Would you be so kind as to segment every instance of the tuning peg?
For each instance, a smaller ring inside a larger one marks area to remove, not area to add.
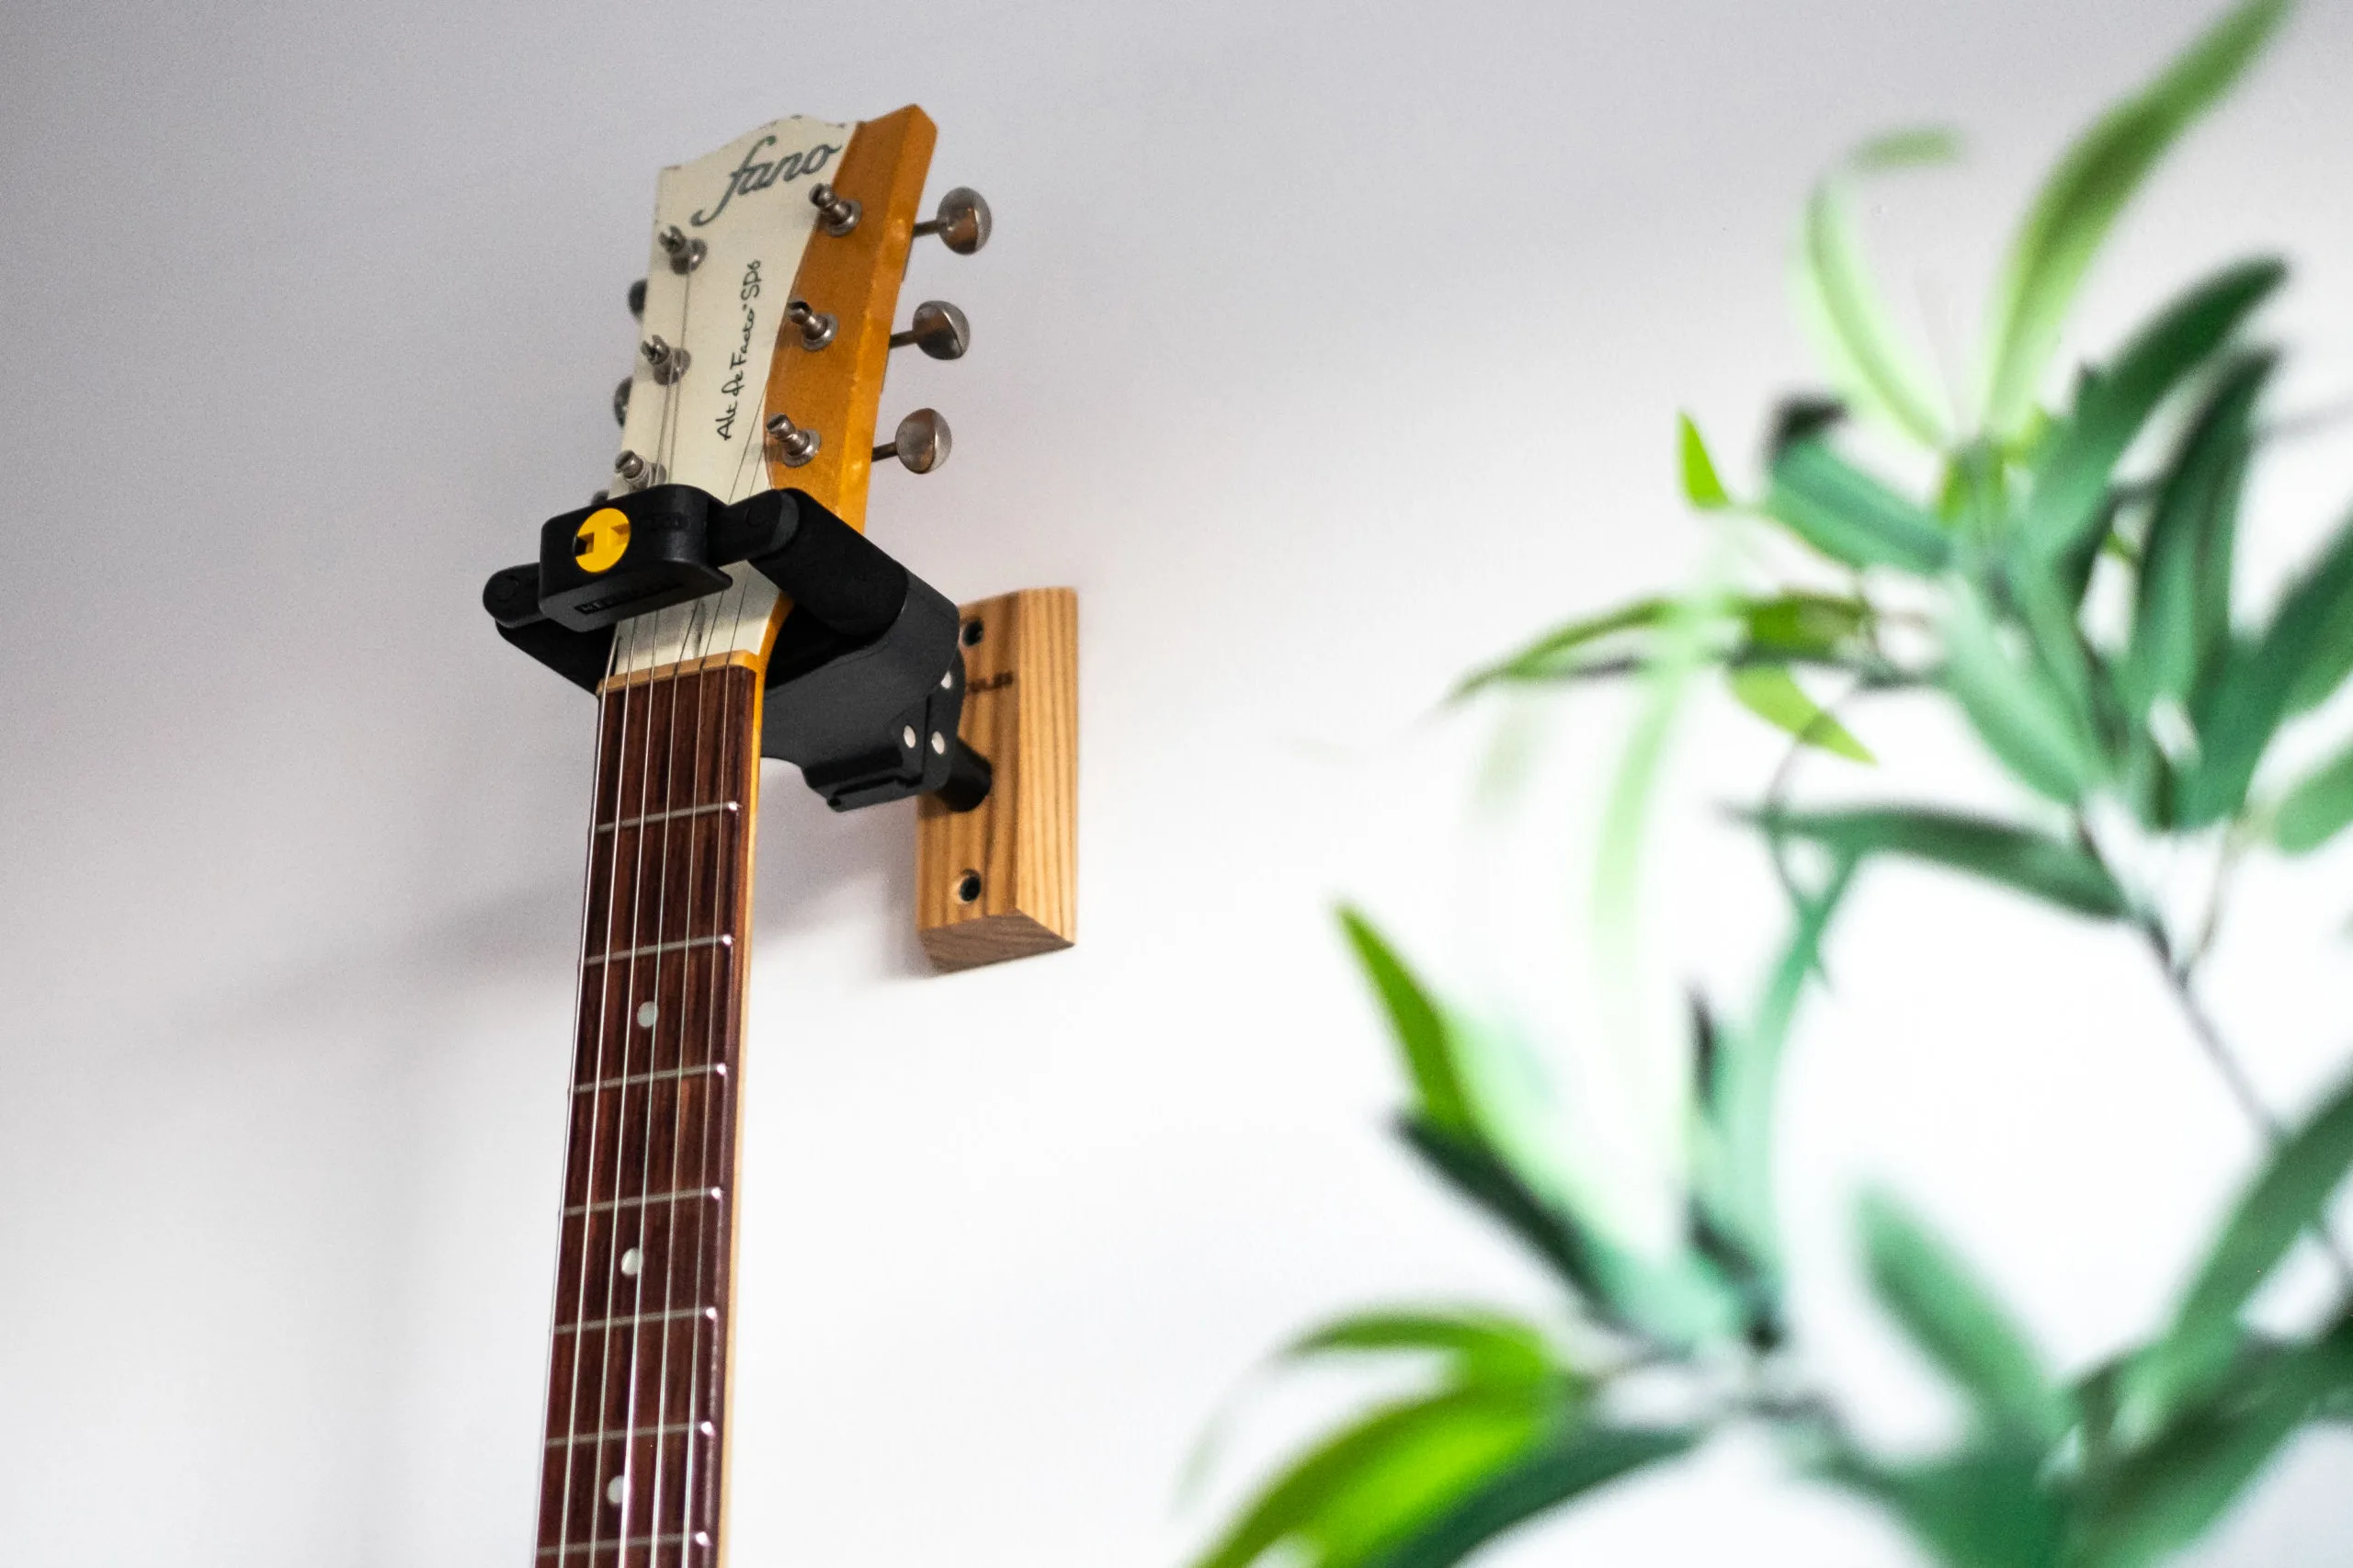
[[[674,384],[683,376],[690,363],[690,355],[683,347],[668,345],[659,335],[648,337],[641,346],[642,353],[648,363],[651,376],[657,383],[665,385]]]
[[[993,220],[988,203],[976,190],[960,186],[948,191],[942,198],[935,219],[916,223],[911,232],[916,236],[938,234],[951,252],[968,256],[981,249],[989,240]]]
[[[837,320],[833,314],[815,312],[804,301],[793,300],[787,306],[787,321],[801,333],[802,348],[812,351],[822,349],[834,340],[837,330]]]
[[[666,466],[657,461],[650,461],[631,449],[622,449],[614,461],[614,472],[623,487],[631,490],[644,489],[663,483],[666,478]]]
[[[707,253],[706,243],[699,238],[690,238],[674,223],[657,233],[657,244],[668,257],[671,268],[675,273],[683,274],[689,272],[701,264]]]
[[[951,450],[952,436],[947,422],[937,411],[924,407],[908,415],[899,423],[892,444],[874,448],[871,457],[877,461],[895,456],[904,467],[915,473],[929,473],[946,461]]]
[[[816,430],[796,426],[786,414],[777,413],[769,416],[765,423],[766,433],[779,458],[788,467],[803,466],[814,458],[821,447],[821,436]]]
[[[944,301],[925,301],[915,309],[910,329],[892,335],[888,345],[893,348],[913,345],[919,347],[926,355],[938,360],[951,360],[961,358],[969,348],[970,331],[968,319],[958,306]]]
[[[624,377],[617,385],[613,393],[612,405],[617,424],[625,426],[631,391],[634,381],[634,377]]]
[[[642,278],[631,282],[627,294],[628,309],[632,317],[642,321],[645,306],[647,289],[647,280]]]
[[[829,183],[819,183],[810,190],[810,200],[818,209],[818,223],[829,234],[835,236],[847,235],[856,228],[862,212],[862,205],[858,200],[840,197]]]

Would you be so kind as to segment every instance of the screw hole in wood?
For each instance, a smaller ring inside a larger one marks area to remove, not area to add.
[[[969,904],[979,899],[983,886],[983,880],[977,871],[967,869],[958,880],[954,888],[955,896],[960,903]]]

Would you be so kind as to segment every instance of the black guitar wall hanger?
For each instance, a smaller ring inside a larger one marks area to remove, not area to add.
[[[692,485],[668,483],[626,493],[548,520],[541,528],[539,561],[493,574],[483,601],[504,639],[592,694],[608,676],[619,622],[715,593],[730,585],[725,567],[745,562],[792,599],[767,666],[761,754],[798,765],[808,783],[837,812],[921,795],[935,795],[954,812],[971,811],[989,795],[990,762],[958,737],[966,685],[957,607],[861,534],[799,490],[767,490],[732,506]]]

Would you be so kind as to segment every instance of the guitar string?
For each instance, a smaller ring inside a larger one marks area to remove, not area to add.
[[[710,1226],[724,1221],[735,1199],[732,1173],[722,1182],[712,1169],[710,1131],[713,1117],[729,1115],[734,1091],[733,1064],[723,1062],[716,977],[743,960],[736,946],[712,950],[706,973],[701,1020],[703,1059],[722,1068],[706,1078],[706,1096],[696,1133],[695,1168],[705,1189],[717,1187],[722,1195],[717,1205],[696,1204],[692,1278],[698,1290],[713,1278],[706,1268],[706,1238]],[[699,1430],[704,1418],[701,1330],[707,1315],[699,1310],[689,1322],[687,1337],[687,1437],[678,1488],[679,1533],[684,1543],[693,1540]],[[736,835],[749,835],[756,794],[743,791],[732,755],[742,727],[730,722],[733,676],[731,666],[720,672],[713,751],[718,787],[743,802],[732,826]],[[724,891],[744,870],[744,838],[724,842],[725,855],[714,857],[710,902],[713,929],[734,926],[722,900]],[[731,592],[727,649],[739,646],[742,612],[748,591],[739,578]],[[710,1306],[724,1313],[729,1308],[715,1290]],[[670,1358],[666,1336],[664,1347],[665,1379]],[[739,945],[748,933],[733,930]]]
[[[613,966],[609,959],[617,923],[621,830],[628,783],[628,748],[634,687],[631,679],[635,665],[637,625],[632,619],[617,626],[606,701],[617,705],[613,749],[614,767],[608,850],[607,857],[603,959],[598,964],[596,1046],[588,1051],[575,1037],[575,1081],[577,1085],[581,1057],[589,1057],[586,1083],[589,1100],[584,1141],[575,1153],[584,1175],[580,1243],[574,1274],[573,1361],[565,1449],[564,1486],[559,1511],[558,1568],[570,1555],[575,1471],[579,1461],[581,1381],[585,1359],[585,1328],[590,1238],[596,1207],[597,1149],[604,1120],[603,1090],[606,1042]],[[596,1398],[597,1428],[601,1432],[608,1386],[601,1363]],[[601,772],[597,790],[599,816],[606,810]],[[575,1137],[580,1136],[578,1108],[574,1108]],[[586,964],[584,942],[584,994]]]
[[[662,1058],[664,945],[677,940],[681,998],[691,971],[695,926],[691,885],[697,858],[694,840],[704,825],[701,814],[685,817],[685,856],[688,885],[683,930],[673,937],[667,917],[672,837],[678,830],[679,708],[691,683],[695,710],[684,809],[690,812],[706,804],[700,788],[700,712],[707,673],[702,668],[707,608],[715,620],[716,611],[708,597],[689,604],[671,671],[662,831],[652,978],[646,1000],[656,1008],[647,1037],[647,1071],[655,1072]],[[633,1463],[639,1431],[639,1393],[643,1382],[644,1311],[654,1220],[652,1204],[642,1200],[655,1191],[652,1168],[658,1091],[650,1080],[646,1088],[636,1216],[640,1266],[633,1277],[625,1469]],[[661,1536],[662,1430],[667,1413],[666,1391],[657,1368],[653,1426],[652,1490],[643,1533],[650,1539]],[[679,1041],[671,1063],[680,1071],[671,1081],[671,1168],[659,1191],[677,1190],[676,1150],[688,1092],[681,1016],[667,1022]],[[665,1350],[676,1248],[676,1207],[665,1202],[662,1249],[663,1286],[659,1333]],[[635,1484],[628,1482],[621,1538],[626,1544],[634,1515]]]
[[[606,696],[600,695],[597,729],[592,761],[591,821],[588,829],[577,950],[586,955],[596,856],[598,849],[597,810],[602,804],[604,765],[610,733]],[[563,1482],[561,1495],[569,1498],[574,1444],[570,1441],[577,1424],[577,1335],[574,1346],[574,1366],[567,1400]],[[574,987],[572,1040],[574,1055],[572,1073],[576,1083],[585,1005],[585,961]],[[582,1158],[581,1151],[570,1147],[579,1110],[575,1102],[566,1106],[567,1166]],[[601,694],[608,688],[621,644],[618,633],[608,646]],[[551,1408],[548,1415],[552,1418],[553,1383],[560,1348],[551,1340],[548,1373]],[[560,1244],[558,1277],[552,1288],[551,1321],[560,1313],[563,1295],[561,1276],[562,1248]],[[547,1487],[546,1466],[542,1465],[541,1489]],[[543,1536],[543,1518],[538,1532]]]
[[[699,806],[701,707],[709,680],[710,642],[726,591],[693,601],[676,652],[679,662],[672,666],[670,771],[665,781],[665,801],[676,792],[677,704],[691,668],[696,704],[693,758],[688,778],[688,806]],[[663,1306],[658,1329],[661,1361],[655,1371],[652,1487],[645,1530],[652,1554],[662,1526],[663,1440],[659,1433],[667,1414],[667,1362],[676,1245],[676,1210],[674,1200],[665,1205]],[[684,1000],[692,971],[695,912],[691,891],[695,867],[695,836],[704,826],[700,815],[688,818],[686,843],[688,884],[683,947],[679,950],[681,1007],[675,1065],[685,1067]],[[631,1327],[629,1447],[632,1456],[637,1444],[637,1403],[644,1343],[645,1253],[642,1253]],[[677,1149],[684,1133],[687,1081],[683,1072],[671,1084],[671,1174],[663,1190],[676,1191]],[[674,462],[684,399],[681,381],[672,385],[665,403],[665,467]],[[649,1084],[646,1101],[646,1139],[641,1160],[641,1196],[651,1191],[654,1092]],[[676,820],[665,802],[658,932],[665,930],[670,837]],[[678,343],[687,341],[697,274],[688,272],[682,290]],[[656,952],[656,1033],[649,1035],[649,1066],[657,1058],[660,1025],[658,998],[661,953]],[[650,1205],[637,1204],[641,1244],[651,1227]],[[701,1090],[707,1105],[712,1074],[705,1073]]]
[[[637,931],[644,911],[646,866],[652,835],[641,825],[638,837],[637,881],[633,891],[631,956],[626,963],[620,1103],[627,1111],[629,1065],[635,1052],[634,1010],[645,1000],[654,1000],[656,1016],[645,1046],[649,1071],[658,1055],[660,981],[666,934],[666,900],[676,785],[676,708],[694,656],[695,632],[701,623],[704,603],[697,600],[683,616],[675,644],[664,634],[666,613],[652,617],[657,649],[650,657],[669,657],[666,665],[648,667],[646,682],[646,780],[642,791],[650,800],[655,706],[667,695],[659,851],[654,863],[654,951],[651,956],[651,996],[641,996]],[[632,1300],[625,1374],[627,1379],[620,1464],[615,1472],[620,1488],[616,1528],[617,1550],[626,1557],[636,1516],[636,1486],[632,1476],[638,1437],[648,1229],[647,1204],[633,1204],[634,1227],[623,1223],[617,1205],[608,1246],[606,1366],[610,1378],[612,1333],[617,1324],[623,1234],[635,1230],[640,1270],[631,1278]],[[665,470],[674,463],[683,400],[683,378],[665,386],[659,452]],[[642,1088],[643,1125],[638,1198],[648,1193],[655,1111],[662,1091],[651,1076]],[[677,341],[682,348],[687,341],[696,277],[689,271],[682,287]],[[682,1076],[670,1085],[673,1142],[678,1136],[686,1086]],[[620,1198],[626,1162],[626,1143],[617,1138],[614,1152],[614,1198]],[[597,1507],[590,1540],[591,1559],[607,1511]],[[649,1541],[660,1533],[658,1507],[644,1532]],[[654,1415],[657,1475],[661,1410]],[[680,949],[682,965],[688,961],[693,949]],[[692,937],[690,906],[688,937]]]
[[[713,1336],[707,1358],[714,1365],[722,1352],[730,1318],[711,1318],[698,1311],[690,1322],[687,1465],[681,1491],[681,1535],[691,1544],[697,1532],[691,1529],[699,1493],[710,1490],[708,1475],[697,1485],[704,1462],[696,1439],[705,1419],[713,1422],[710,1464],[717,1464],[723,1414],[714,1407],[723,1390],[723,1378],[707,1375],[702,1330],[708,1321]],[[714,958],[707,976],[704,1026],[706,1060],[718,1060],[727,1033],[721,1025],[740,983],[748,930],[737,930],[738,943]],[[740,748],[756,740],[748,728],[753,705],[746,701],[741,721],[725,725],[720,746],[727,789],[741,790],[745,806],[735,831],[746,835],[755,832],[756,764],[749,766]],[[731,1159],[720,1203],[696,1225],[696,1280],[715,1278],[725,1256],[726,1238],[740,1197]],[[740,1071],[730,1071],[707,1099],[699,1133],[698,1166],[709,1178],[714,1160],[712,1129],[732,1127],[740,1103]],[[726,863],[735,868],[734,879],[712,878],[713,923],[735,924],[733,916],[748,901],[739,880],[750,871],[750,858],[739,847]],[[738,585],[728,640],[729,647],[740,646],[749,595]],[[713,1301],[720,1312],[732,1315],[732,1302]],[[707,1409],[701,1397],[708,1382],[712,1406]],[[709,1522],[714,1534],[722,1526],[715,1514]],[[733,910],[722,902],[732,892]]]
[[[609,1031],[608,1011],[616,967],[610,959],[617,911],[618,878],[622,830],[618,824],[626,816],[621,799],[627,790],[627,737],[631,710],[637,699],[635,658],[641,625],[650,639],[659,632],[659,615],[625,620],[630,655],[622,669],[620,751],[617,756],[615,801],[608,881],[606,961],[599,965],[597,1035],[590,1084],[598,1085],[608,1081],[604,1067]],[[574,1324],[584,1322],[597,1206],[597,1138],[604,1119],[604,1090],[591,1086],[587,1148],[585,1158],[587,1174],[577,1268]],[[575,1325],[574,1380],[566,1448],[566,1481],[558,1545],[558,1568],[568,1559],[574,1496],[573,1471],[578,1451],[579,1377],[586,1331]],[[600,1332],[599,1376],[596,1407],[597,1459],[591,1469],[592,1478],[602,1472],[605,1447],[605,1414],[611,1391],[611,1315],[608,1310],[607,1327]],[[672,453],[667,435],[678,401],[676,381],[664,384],[664,398],[654,434],[654,460],[666,465]],[[592,1567],[602,1523],[604,1500],[600,1494],[589,1499],[588,1553]],[[622,1155],[617,1123],[626,1108],[627,1039],[624,1035],[621,1085],[616,1091],[615,1176]],[[643,699],[650,729],[654,687],[650,670]],[[638,865],[632,878],[642,873],[644,832],[642,820],[638,831]],[[678,346],[684,347],[686,301],[682,296]],[[646,780],[641,773],[639,817],[642,818]],[[620,1210],[612,1210],[615,1235],[620,1229]],[[633,924],[638,890],[633,882],[631,895]],[[693,278],[690,273],[681,295],[690,295]],[[624,1461],[630,1438],[623,1437]],[[621,646],[618,630],[615,647]]]
[[[666,388],[660,430],[657,439],[657,454],[666,472],[675,464],[678,424],[683,398],[678,394],[683,374],[678,381],[674,381]],[[676,343],[682,351],[687,344],[695,284],[699,268],[687,272],[682,289]]]
[[[631,893],[631,957],[622,963],[623,1007],[620,1070],[617,1076],[616,1133],[612,1156],[613,1198],[618,1199],[626,1153],[619,1124],[628,1112],[630,1061],[634,1044],[631,1011],[634,1006],[640,917],[643,902],[643,879],[648,835],[643,818],[649,814],[645,802],[651,792],[652,733],[655,705],[662,681],[656,660],[662,655],[664,611],[631,619],[632,630],[642,624],[647,643],[642,699],[644,710],[642,751],[636,849]],[[599,1332],[600,1346],[599,1412],[597,1430],[599,1461],[595,1473],[609,1486],[610,1478],[603,1476],[603,1459],[608,1444],[603,1415],[604,1402],[610,1398],[613,1368],[612,1343],[618,1315],[616,1278],[621,1250],[618,1242],[625,1228],[620,1207],[612,1207],[604,1278],[605,1325]],[[634,1443],[636,1324],[633,1319],[627,1370],[631,1380],[625,1397],[621,1442],[621,1463],[614,1474],[621,1480],[619,1551],[625,1556],[630,1507],[628,1460]],[[664,385],[662,413],[658,418],[654,457],[666,470],[675,453],[673,432],[681,396],[682,377]],[[587,1553],[593,1566],[609,1501],[599,1489],[588,1501],[589,1517]],[[589,1207],[583,1217],[581,1269],[585,1284],[591,1259],[596,1199],[592,1168]],[[683,348],[694,279],[689,271],[682,287],[676,347]],[[609,999],[616,965],[608,959],[604,967],[601,994]],[[656,1087],[651,1078],[642,1087],[649,1127]],[[605,1081],[601,1062],[608,1032],[600,1016],[598,1083]],[[592,1096],[598,1102],[597,1114],[601,1114],[602,1090],[593,1090]],[[614,828],[616,865],[621,828]]]
[[[614,967],[621,969],[619,1073],[615,1075],[617,1105],[610,1176],[610,1214],[602,1267],[602,1382],[608,1397],[614,1368],[613,1341],[619,1325],[623,1239],[633,1229],[626,1212],[636,1212],[635,1228],[642,1244],[643,1205],[621,1206],[628,1148],[621,1126],[628,1119],[632,1061],[636,1054],[635,1008],[642,1004],[640,976],[650,967],[657,992],[663,941],[662,898],[674,801],[676,690],[680,663],[656,663],[679,652],[665,633],[666,610],[641,618],[648,625],[642,734],[635,852],[631,893],[629,955],[618,967],[607,960],[608,980]],[[631,1472],[636,1439],[639,1313],[633,1305],[622,1372],[625,1378],[619,1460],[608,1475],[597,1472],[608,1489],[618,1483],[619,1498],[604,1494],[590,1498],[589,1559],[593,1562],[608,1512],[614,1517],[617,1551],[625,1556],[634,1511]],[[649,1074],[655,1051],[649,1034],[646,1081],[635,1088],[642,1102],[643,1137],[650,1142],[660,1083]],[[661,848],[653,865],[655,923],[649,943],[644,929],[650,850],[658,824]],[[659,824],[644,820],[653,816],[656,766],[663,769]],[[597,1444],[601,1457],[612,1443],[600,1418]],[[663,757],[656,763],[656,726],[667,723]],[[594,1195],[584,1221],[584,1244],[593,1232]],[[641,953],[649,946],[654,949],[642,969]],[[635,1278],[642,1297],[642,1267]]]

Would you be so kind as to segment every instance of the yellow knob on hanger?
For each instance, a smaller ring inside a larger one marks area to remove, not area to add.
[[[603,573],[618,562],[627,551],[631,529],[630,518],[620,509],[608,506],[593,512],[577,528],[574,551],[577,565],[590,574]]]

